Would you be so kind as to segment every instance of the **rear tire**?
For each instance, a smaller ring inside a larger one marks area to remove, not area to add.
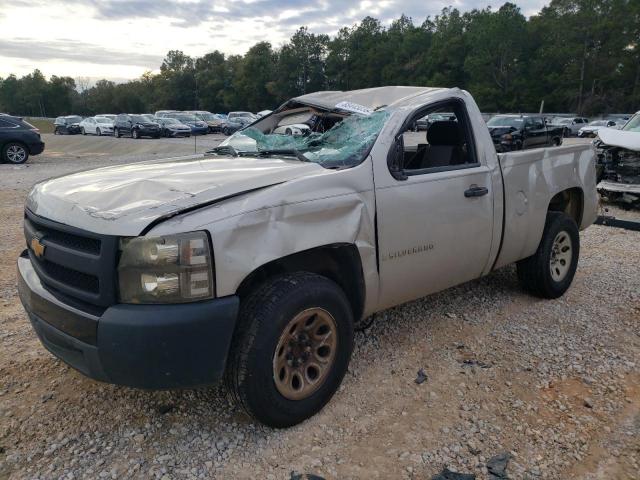
[[[11,142],[6,144],[2,150],[2,161],[8,163],[16,165],[23,164],[27,161],[29,157],[29,153],[27,148],[22,144],[18,142]]]
[[[519,281],[524,289],[536,296],[550,299],[557,298],[564,294],[571,284],[576,271],[579,257],[580,241],[578,228],[574,220],[563,212],[548,212],[542,238],[535,254],[517,263],[517,272]]]
[[[114,128],[114,134],[115,138],[120,138],[120,133],[118,128]]]
[[[297,424],[321,410],[337,390],[347,370],[353,346],[353,316],[349,302],[339,286],[325,277],[305,272],[300,272],[271,278],[243,300],[225,375],[225,381],[234,401],[250,415],[268,426],[282,428]]]
[[[97,128],[96,130],[96,134],[97,136],[101,136],[102,134],[100,128]]]
[[[133,129],[131,135],[133,139],[140,139],[140,135],[138,130],[137,129]]]

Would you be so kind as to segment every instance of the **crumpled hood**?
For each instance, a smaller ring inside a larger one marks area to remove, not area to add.
[[[324,168],[314,163],[305,163],[291,159],[209,156],[197,155],[95,169],[45,181],[35,186],[28,196],[27,207],[34,213],[51,220],[101,234],[129,236],[139,235],[154,220],[222,199],[284,182],[307,175],[324,172]]]
[[[489,126],[488,128],[491,136],[494,137],[499,137],[507,133],[510,133],[517,130],[513,127],[505,126]]]
[[[619,147],[634,151],[640,151],[640,132],[626,131],[608,128],[602,128],[598,130],[598,136],[603,143],[607,145]]]

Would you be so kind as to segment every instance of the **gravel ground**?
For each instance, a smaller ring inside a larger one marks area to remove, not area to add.
[[[594,226],[583,232],[580,265],[573,285],[564,297],[554,301],[539,300],[520,292],[512,266],[442,293],[383,312],[368,331],[358,334],[351,367],[338,394],[322,412],[295,428],[277,431],[257,425],[230,404],[222,388],[163,392],[147,392],[93,382],[56,360],[40,345],[30,327],[15,292],[15,260],[23,244],[21,226],[23,200],[30,186],[40,179],[83,168],[193,152],[193,145],[185,141],[156,141],[147,153],[136,141],[122,140],[132,150],[106,155],[116,147],[88,143],[116,140],[75,137],[50,138],[47,152],[27,167],[0,166],[0,341],[0,478],[149,478],[290,479],[300,472],[330,478],[429,478],[444,468],[489,479],[487,465],[497,454],[508,453],[507,475],[513,479],[639,479],[640,472],[640,232]],[[421,368],[428,378],[420,385],[414,381]],[[96,151],[82,156],[83,148]]]

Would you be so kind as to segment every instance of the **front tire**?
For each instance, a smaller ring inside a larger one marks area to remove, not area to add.
[[[84,127],[81,128],[81,133],[83,136],[86,135],[86,132]]]
[[[97,128],[96,130],[96,134],[97,136],[101,136],[102,134],[101,130],[99,129],[101,128]]]
[[[118,128],[114,128],[114,134],[115,138],[120,138],[120,133]]]
[[[131,134],[133,139],[140,139],[140,135],[138,130],[137,129],[133,129]]]
[[[578,228],[574,220],[563,212],[548,212],[542,238],[535,254],[517,263],[517,272],[519,280],[524,289],[537,296],[550,299],[557,298],[564,294],[571,284],[576,271],[579,256],[580,242]]]
[[[27,149],[23,144],[16,142],[10,142],[3,147],[2,154],[2,160],[5,162],[16,165],[23,164],[27,161],[29,157],[29,153]]]
[[[353,346],[353,316],[350,305],[344,293],[338,285],[325,277],[304,272],[275,277],[267,281],[242,302],[238,324],[225,374],[225,380],[232,397],[247,413],[268,426],[282,428],[297,424],[321,410],[337,390],[347,370]]]

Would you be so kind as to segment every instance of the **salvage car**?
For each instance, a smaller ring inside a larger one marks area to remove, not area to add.
[[[162,117],[157,119],[161,129],[162,136],[167,137],[191,137],[191,128],[187,125],[184,124],[177,119],[173,118],[166,117]]]
[[[612,129],[602,129],[598,131],[598,138],[595,143],[597,149],[598,179],[597,191],[605,198],[612,201],[619,202],[628,207],[640,207],[640,112],[637,112],[620,130]]]
[[[35,127],[20,117],[2,114],[0,120],[0,162],[15,164],[22,164],[26,163],[30,155],[38,155],[44,151],[45,145],[42,141],[39,130]]]
[[[17,260],[19,295],[42,345],[73,368],[99,381],[151,389],[191,387],[225,382],[234,400],[260,422],[276,427],[293,426],[319,411],[337,391],[348,367],[354,344],[354,329],[374,313],[483,276],[517,262],[518,279],[526,290],[547,300],[562,296],[571,285],[578,263],[581,231],[596,219],[595,160],[591,144],[497,154],[478,107],[470,94],[457,88],[383,87],[354,91],[317,92],[294,98],[205,154],[108,167],[44,181],[34,187],[27,197],[24,224],[27,247]],[[274,134],[273,129],[291,117],[304,118],[313,132],[301,137]],[[434,122],[426,132],[414,132],[415,120],[438,112],[452,112],[456,119]]]
[[[57,117],[54,122],[54,135],[61,135],[66,134],[71,135],[80,134],[81,132],[80,122],[82,121],[82,117],[74,115],[66,116]]]
[[[496,151],[501,152],[513,151],[551,146],[558,146],[562,144],[564,133],[564,128],[559,126],[547,125],[542,116],[516,115],[498,115],[491,118],[487,123],[488,128],[494,144]]]
[[[206,111],[189,111],[185,112],[193,115],[203,122],[207,123],[209,133],[215,133],[221,131],[221,126],[224,121],[226,117],[220,114],[214,114],[210,112]]]
[[[612,128],[616,126],[616,122],[612,120],[594,120],[587,125],[580,128],[577,135],[581,138],[587,137],[595,137],[600,129],[607,128]]]
[[[171,113],[164,114],[164,118],[172,118],[176,119],[183,124],[189,127],[192,135],[203,135],[209,133],[209,125],[205,122],[201,120],[193,114],[185,112],[175,112]]]
[[[581,117],[569,117],[571,118],[555,117],[549,124],[555,127],[563,127],[563,137],[569,137],[573,135],[577,135],[580,129],[588,123],[588,119]]]
[[[81,133],[84,135],[89,134],[101,136],[102,135],[113,135],[114,120],[106,117],[96,116],[94,117],[88,117],[84,119],[80,123]]]
[[[228,117],[222,122],[220,127],[223,134],[228,136],[245,127],[253,122],[256,118],[245,116],[235,116],[231,117]]]
[[[117,139],[123,136],[128,136],[137,139],[144,137],[159,138],[161,135],[160,125],[155,121],[151,121],[146,116],[137,114],[118,114],[114,123],[114,135]]]

